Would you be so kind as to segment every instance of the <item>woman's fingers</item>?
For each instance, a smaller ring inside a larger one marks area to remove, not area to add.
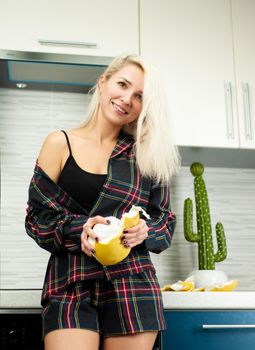
[[[87,231],[91,230],[90,226],[86,224],[83,226],[83,230],[81,236],[81,250],[86,254],[91,257],[94,251],[93,245],[92,247],[88,242],[89,234],[89,232]]]
[[[101,216],[96,216],[88,219],[87,222],[83,225],[83,229],[82,236],[84,238],[88,237],[92,238],[92,239],[97,241],[98,239],[98,238],[94,232],[93,229],[94,225],[98,223],[107,224],[108,224],[109,220]]]
[[[88,237],[86,233],[85,235],[81,237],[81,250],[86,254],[89,256],[92,256],[94,253],[94,248],[88,241]]]
[[[93,230],[89,225],[85,225],[84,229],[85,233],[85,234],[87,237],[87,238],[89,237],[95,241],[98,241],[99,239]]]
[[[134,240],[138,240],[142,238],[144,239],[147,238],[148,234],[148,232],[147,228],[144,228],[134,233],[130,233],[128,232],[124,234],[123,233],[122,239],[125,240],[131,241]]]
[[[93,256],[94,252],[93,254],[93,247],[92,249],[87,247],[87,244],[82,243],[81,245],[81,249],[85,254],[89,256]]]
[[[139,224],[129,229],[124,231],[122,237],[122,243],[127,247],[131,247],[131,248],[137,245],[142,243],[148,236],[149,227],[147,225],[145,221],[146,220],[140,219]]]
[[[128,233],[131,233],[129,234],[137,232],[145,228],[148,228],[149,229],[144,219],[140,219],[139,223],[137,224],[139,225],[134,226],[131,228],[127,229]],[[125,231],[124,232],[125,234]]]
[[[88,224],[91,225],[92,228],[95,224],[99,223],[104,224],[109,224],[110,222],[109,220],[104,217],[97,215],[97,216],[89,218],[86,224],[90,223]]]
[[[108,224],[111,223],[107,219],[99,215],[94,217],[89,218],[85,224],[83,226],[83,230],[81,236],[81,250],[86,254],[90,256],[93,256],[95,252],[94,247],[90,244],[88,243],[88,239],[89,237],[95,241],[99,242],[99,239],[93,230],[94,225],[98,223],[104,224]]]

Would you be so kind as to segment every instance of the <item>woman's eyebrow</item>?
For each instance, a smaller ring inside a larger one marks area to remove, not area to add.
[[[130,85],[132,85],[132,83],[125,78],[123,77],[119,77],[124,80]]]
[[[123,77],[119,77],[124,80],[125,80],[125,83],[126,81],[129,85],[133,85],[132,84],[130,81]],[[139,93],[142,93],[142,90],[140,90]]]

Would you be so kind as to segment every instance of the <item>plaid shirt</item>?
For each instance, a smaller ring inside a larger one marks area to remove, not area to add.
[[[108,162],[108,173],[107,178],[96,200],[90,213],[83,208],[48,176],[39,165],[37,159],[29,189],[29,198],[27,204],[25,223],[26,232],[37,242],[39,246],[51,252],[45,278],[42,299],[46,299],[50,295],[63,290],[71,283],[79,280],[101,278],[105,277],[109,280],[147,270],[155,270],[150,258],[149,251],[159,253],[170,246],[176,220],[170,208],[169,195],[169,186],[165,184],[157,184],[148,177],[143,177],[136,165],[132,138],[121,133]],[[120,218],[122,214],[130,209],[133,205],[140,206],[150,215],[151,219],[146,220],[149,230],[147,239],[141,244],[131,249],[129,256],[121,262],[112,266],[103,266],[95,259],[84,254],[81,250],[81,235],[84,224],[89,217],[98,215],[105,216],[114,216]]]

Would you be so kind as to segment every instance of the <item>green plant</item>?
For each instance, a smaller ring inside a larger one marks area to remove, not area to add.
[[[200,163],[193,163],[190,168],[191,173],[195,177],[194,182],[194,187],[196,207],[197,233],[194,233],[193,228],[193,207],[192,200],[188,197],[184,203],[184,233],[186,240],[198,243],[198,248],[199,270],[215,270],[215,262],[223,261],[227,255],[227,251],[226,242],[223,225],[219,222],[216,225],[216,234],[218,249],[216,255],[214,252],[210,214],[208,199],[205,183],[202,175],[204,171],[204,166]]]

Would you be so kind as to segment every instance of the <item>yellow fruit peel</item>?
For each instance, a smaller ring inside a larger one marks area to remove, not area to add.
[[[138,212],[134,217],[124,217],[123,220],[123,230],[131,228],[134,226],[139,224],[140,216]]]
[[[205,288],[205,291],[218,292],[225,292],[232,291],[237,287],[238,283],[238,281],[236,280],[232,280],[225,283],[215,284],[217,285],[209,287],[211,286]]]
[[[193,278],[189,278],[184,281],[180,281],[180,280],[175,283],[170,285],[165,285],[162,289],[161,287],[161,291],[181,291],[179,292],[193,291],[194,289],[194,280]]]
[[[127,257],[130,252],[131,249],[129,248],[124,247],[120,242],[120,238],[122,231],[121,231],[119,235],[114,238],[107,243],[105,243],[95,242],[95,258],[103,265],[113,265],[118,263]]]
[[[199,288],[195,288],[195,284],[193,278],[192,279],[193,275],[186,280],[184,281],[179,281],[173,284],[168,284],[161,288],[161,291],[180,291],[185,292],[189,291],[196,292],[209,292],[207,291],[214,292],[224,292],[233,291],[236,287],[238,285],[238,281],[236,280],[232,280],[225,283],[216,284],[212,286],[203,287]]]

